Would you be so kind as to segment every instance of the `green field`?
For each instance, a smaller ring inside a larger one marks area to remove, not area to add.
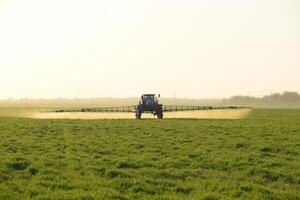
[[[212,200],[219,199],[300,199],[300,110],[266,109],[258,109],[253,111],[248,118],[236,120],[202,120],[190,119],[140,120],[45,120],[5,117],[0,117],[0,200],[21,199],[80,199],[84,200],[101,199],[198,199]]]

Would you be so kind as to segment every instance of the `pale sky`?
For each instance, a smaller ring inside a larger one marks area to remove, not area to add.
[[[78,90],[81,98],[110,96],[117,97],[139,96],[143,93],[154,92],[166,97],[173,97],[176,90],[177,97],[201,98],[220,98],[235,95],[251,95],[258,96],[287,90],[300,92],[300,0],[294,0],[100,0],[0,0],[0,98],[12,97],[17,98],[76,98]]]

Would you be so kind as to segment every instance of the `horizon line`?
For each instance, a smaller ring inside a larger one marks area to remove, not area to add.
[[[72,97],[74,98],[60,97],[55,97],[47,98],[41,97],[37,98],[31,97],[22,97],[16,98],[14,97],[0,98],[0,101],[11,101],[30,100],[78,100],[76,101],[80,100],[105,99],[132,99],[139,98],[139,96],[133,97],[134,96],[122,97],[102,96],[103,97],[98,96],[100,97],[90,97],[78,98]],[[282,92],[278,92],[264,95],[260,96],[248,95],[234,95],[227,97],[217,98],[205,97],[201,98],[185,97],[171,97],[165,96],[167,97],[160,97],[163,99],[182,99],[201,100],[220,100],[229,99],[235,97],[246,97],[261,98],[277,94],[282,95],[286,93],[295,93],[299,95],[300,95],[300,93],[297,91],[284,91]]]

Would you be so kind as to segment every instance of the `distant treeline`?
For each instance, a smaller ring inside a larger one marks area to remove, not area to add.
[[[285,92],[281,94],[278,93],[258,98],[249,96],[235,96],[228,99],[202,99],[180,98],[161,98],[160,102],[166,105],[210,105],[214,106],[231,105],[245,106],[278,107],[300,107],[300,95],[296,92]],[[74,107],[88,107],[111,106],[136,105],[140,99],[138,97],[130,98],[114,98],[106,97],[104,98],[97,98],[75,99],[13,99],[0,100],[0,106],[3,107],[53,107],[57,108]]]
[[[62,98],[58,99],[12,99],[0,100],[0,106],[3,107],[46,107],[44,108],[53,107],[57,108],[72,107],[88,107],[111,106],[120,106],[133,105],[131,106],[137,105],[139,101],[139,97],[129,98],[118,98],[104,97],[102,98],[97,98],[75,99],[66,99]],[[165,97],[160,99],[160,102],[167,105],[218,105],[222,104],[222,99],[200,99],[178,98],[167,98]]]
[[[264,96],[260,98],[253,97],[249,96],[235,96],[228,99],[224,99],[223,102],[224,104],[228,105],[228,104],[232,105],[236,105],[257,106],[262,106],[283,107],[300,107],[300,95],[296,92],[285,92],[281,94],[280,93],[276,93],[271,95]]]

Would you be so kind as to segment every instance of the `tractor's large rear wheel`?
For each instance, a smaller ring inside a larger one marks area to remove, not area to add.
[[[138,107],[136,110],[136,115],[135,113],[136,119],[141,119],[141,117],[142,113],[140,108]]]
[[[159,119],[163,119],[163,111],[161,110],[160,109],[157,113],[157,118]]]

